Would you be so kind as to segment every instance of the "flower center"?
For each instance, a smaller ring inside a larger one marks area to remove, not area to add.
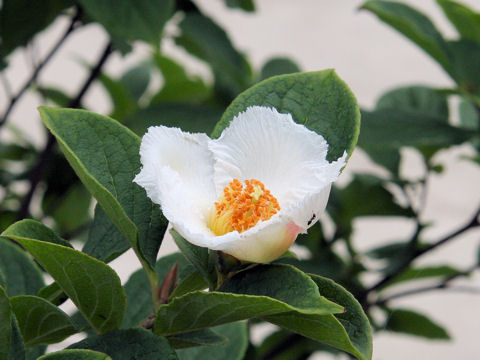
[[[235,230],[239,232],[245,231],[256,225],[260,220],[263,221],[270,219],[280,208],[277,199],[265,187],[263,183],[255,179],[245,180],[244,184],[237,179],[235,179],[224,188],[223,193],[212,208],[209,215],[208,225],[215,235],[219,236]]]

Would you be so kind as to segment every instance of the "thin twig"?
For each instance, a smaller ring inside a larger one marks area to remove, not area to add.
[[[78,26],[78,21],[80,17],[80,11],[78,11],[72,19],[70,25],[62,36],[43,60],[38,65],[33,72],[29,78],[18,92],[17,94],[10,98],[10,101],[4,114],[0,119],[0,127],[6,123],[9,116],[14,107],[17,102],[31,85],[31,84],[35,82],[41,71],[44,67],[51,59],[65,41],[69,36]]]
[[[43,150],[39,156],[37,162],[31,170],[29,180],[30,185],[27,193],[23,199],[17,215],[16,221],[26,218],[28,216],[30,204],[34,193],[43,175],[46,166],[51,156],[55,143],[55,137],[50,133],[49,133],[47,142]],[[85,94],[93,82],[100,74],[102,68],[108,58],[113,50],[112,45],[109,41],[96,65],[92,69],[88,77],[75,98],[70,102],[68,107],[72,108],[76,108],[80,107],[81,102]]]
[[[407,290],[393,294],[377,300],[371,305],[382,305],[392,300],[417,294],[446,288],[455,289],[452,287],[450,287],[450,283],[456,278],[469,275],[476,270],[479,266],[479,264],[476,264],[470,268],[466,270],[452,275],[446,278],[442,281],[436,284]]]
[[[424,248],[418,249],[401,265],[396,269],[396,271],[386,275],[386,276],[365,291],[367,294],[371,292],[380,288],[401,274],[405,270],[406,270],[415,259],[424,254],[431,251],[436,248],[446,243],[460,235],[465,232],[475,227],[480,225],[478,218],[480,214],[480,206],[475,214],[469,222],[460,228],[448,235],[434,243]]]

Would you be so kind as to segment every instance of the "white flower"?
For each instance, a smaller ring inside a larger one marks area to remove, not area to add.
[[[213,140],[204,134],[183,133],[180,129],[161,126],[149,128],[142,140],[140,150],[142,170],[133,180],[146,189],[147,194],[154,203],[160,204],[164,214],[178,233],[195,245],[225,252],[241,260],[256,262],[269,262],[279,257],[291,246],[299,233],[304,232],[318,220],[320,213],[324,211],[329,195],[331,183],[336,180],[341,169],[345,165],[346,155],[331,164],[326,159],[328,144],[323,137],[294,122],[290,114],[280,114],[274,109],[256,106],[248,109],[234,118],[219,139]]]

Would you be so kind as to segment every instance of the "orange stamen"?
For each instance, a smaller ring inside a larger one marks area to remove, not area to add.
[[[225,187],[223,193],[212,209],[209,217],[208,226],[217,236],[222,235],[235,230],[239,232],[245,231],[256,225],[260,221],[265,221],[269,219],[281,209],[276,198],[265,187],[263,183],[255,179],[245,180],[243,185],[238,179],[234,179],[229,185]]]

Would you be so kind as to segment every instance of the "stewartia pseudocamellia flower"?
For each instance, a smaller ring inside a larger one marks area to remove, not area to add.
[[[337,178],[341,169],[345,164],[346,155],[330,164],[326,159],[328,144],[323,137],[294,122],[290,114],[280,114],[275,109],[255,106],[236,116],[218,139],[212,140],[207,135],[186,133],[177,128],[150,127],[142,140],[140,150],[142,170],[133,180],[146,189],[147,194],[154,203],[160,204],[164,214],[178,233],[193,244],[227,253],[241,260],[253,262],[269,262],[279,257],[291,246],[299,233],[304,232],[318,220],[319,214],[324,211],[329,195],[331,185]]]

